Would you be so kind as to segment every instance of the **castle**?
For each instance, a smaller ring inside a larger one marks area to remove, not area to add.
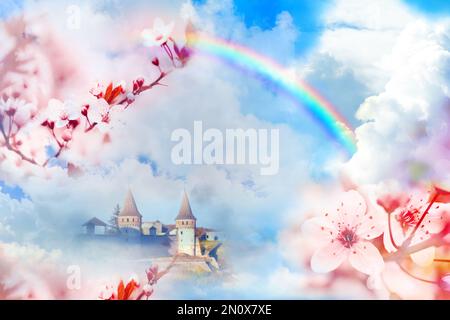
[[[138,209],[132,192],[129,190],[125,198],[124,204],[116,218],[116,226],[112,226],[107,224],[95,217],[90,220],[83,225],[85,235],[110,236],[118,237],[126,241],[140,241],[144,243],[161,243],[168,242],[175,245],[176,250],[176,254],[191,256],[202,256],[202,249],[199,242],[208,240],[215,241],[219,241],[219,233],[212,229],[197,227],[197,220],[192,211],[187,194],[184,191],[180,208],[175,220],[175,224],[163,224],[159,220],[153,221],[144,221],[142,216]]]

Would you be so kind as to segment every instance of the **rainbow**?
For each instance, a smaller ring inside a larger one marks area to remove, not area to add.
[[[264,80],[269,81],[286,94],[291,97],[300,104],[325,131],[328,135],[334,139],[342,145],[351,156],[356,150],[356,144],[353,132],[350,125],[343,116],[339,114],[334,106],[309,85],[303,81],[298,79],[284,67],[271,59],[256,52],[244,46],[229,42],[222,39],[195,32],[196,33],[188,33],[188,45],[194,49],[194,51],[218,58],[240,68],[251,72]]]

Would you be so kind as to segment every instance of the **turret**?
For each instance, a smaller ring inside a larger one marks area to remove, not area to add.
[[[195,235],[196,231],[196,219],[192,212],[187,194],[184,192],[183,198],[179,212],[175,220],[176,221],[177,235],[177,241],[178,253],[182,253],[187,254],[193,256],[200,254],[199,252],[196,252],[196,242],[197,240]]]
[[[123,207],[118,217],[118,223],[119,229],[122,234],[129,235],[141,235],[141,230],[142,216],[139,212],[136,205],[132,192],[129,190],[125,199]]]

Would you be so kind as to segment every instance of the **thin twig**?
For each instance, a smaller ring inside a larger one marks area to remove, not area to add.
[[[405,248],[401,248],[397,251],[392,253],[385,254],[384,256],[384,260],[387,261],[396,261],[400,259],[410,255],[417,252],[433,246],[438,247],[446,244],[447,243],[442,240],[442,236],[439,234],[427,240],[412,246]]]
[[[19,150],[13,147],[10,143],[9,139],[4,130],[3,125],[0,125],[0,130],[3,137],[5,141],[5,147],[9,150],[15,153],[21,157],[21,159],[35,165],[39,165],[35,160],[25,155]]]

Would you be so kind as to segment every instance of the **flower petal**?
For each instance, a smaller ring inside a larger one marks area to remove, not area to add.
[[[350,190],[350,191],[343,193],[340,199],[341,199],[336,210],[336,214],[337,214],[341,223],[348,226],[355,226],[360,222],[367,210],[367,206],[364,199],[358,192],[354,190]]]
[[[385,226],[387,222],[385,215],[378,212],[371,212],[371,213],[363,217],[357,230],[357,235],[367,240],[370,240],[375,238],[382,234],[385,229]]]
[[[311,267],[314,272],[323,273],[329,272],[339,267],[346,258],[348,253],[348,249],[346,248],[336,241],[329,244],[322,248],[317,250],[314,254],[311,259]]]
[[[374,273],[369,276],[366,283],[367,287],[371,290],[380,290],[383,286],[383,282],[382,278],[381,273]]]
[[[403,229],[401,224],[398,220],[398,217],[402,210],[401,211],[401,208],[397,210],[392,214],[391,215],[391,229],[393,238],[396,244],[400,246],[407,238],[410,234],[412,230],[412,228]],[[388,229],[385,230],[388,231]]]
[[[172,31],[175,25],[175,24],[172,20],[170,23],[165,26],[164,34],[168,37]]]
[[[434,205],[429,211],[423,222],[424,228],[426,228],[430,233],[434,234],[438,233],[443,230],[446,224],[445,217],[445,210],[446,209],[442,210],[443,207],[449,207],[445,204],[437,204],[439,205]]]
[[[424,267],[428,266],[433,263],[433,262],[435,255],[435,247],[429,247],[425,249],[417,252],[410,255],[411,259],[418,265]]]
[[[397,250],[393,244],[390,236],[388,227],[386,227],[384,232],[383,235],[383,240],[384,248],[389,252],[393,252]]]
[[[324,245],[331,242],[331,240],[337,235],[337,231],[328,219],[320,218],[321,217],[317,217],[306,220],[302,225],[302,232],[313,241]]]
[[[384,266],[384,261],[381,255],[376,247],[371,243],[367,241],[361,241],[352,246],[351,251],[349,255],[349,261],[352,266],[357,270],[363,273],[368,274],[373,274],[380,273]]]

